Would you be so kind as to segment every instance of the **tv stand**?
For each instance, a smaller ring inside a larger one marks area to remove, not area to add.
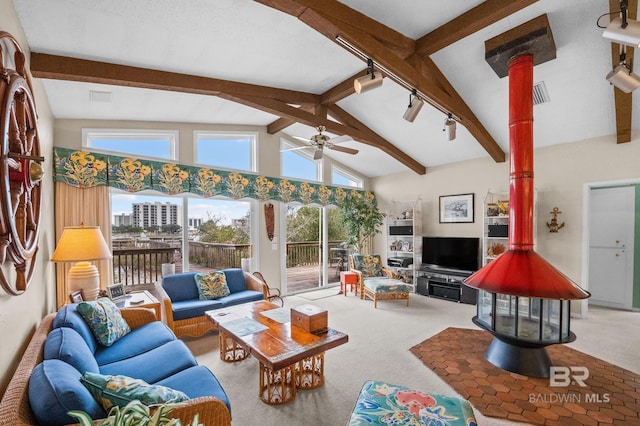
[[[426,296],[439,298],[454,301],[461,303],[476,304],[477,294],[477,290],[469,287],[463,284],[462,280],[471,275],[473,272],[434,267],[424,267],[424,265],[418,273],[416,293]]]

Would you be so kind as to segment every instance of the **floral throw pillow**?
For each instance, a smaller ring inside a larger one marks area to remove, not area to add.
[[[382,270],[381,259],[379,255],[355,255],[353,257],[355,269],[362,272],[364,277],[377,277],[382,276]]]
[[[165,386],[157,385],[151,385],[142,380],[119,375],[104,375],[96,373],[85,372],[79,381],[86,387],[107,412],[114,406],[123,408],[130,402],[134,400],[139,400],[145,405],[149,405],[167,403],[175,403],[188,400],[189,398],[185,393]]]
[[[195,279],[197,286],[200,300],[208,300],[217,299],[229,295],[230,291],[226,282],[226,277],[224,273],[219,271],[215,271],[204,274],[205,273],[199,273],[195,274]]]
[[[109,298],[101,298],[95,301],[82,302],[77,305],[77,310],[91,329],[95,337],[102,346],[110,346],[119,339],[131,331],[130,327],[126,321],[122,316],[118,307]]]

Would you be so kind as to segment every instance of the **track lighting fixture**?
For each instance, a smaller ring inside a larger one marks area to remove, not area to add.
[[[618,43],[634,47],[640,47],[640,22],[627,19],[627,14],[628,0],[621,0],[620,3],[621,12],[621,17],[617,17],[611,20],[603,33],[603,37],[604,37]]]
[[[456,122],[453,118],[451,113],[449,113],[445,121],[443,131],[445,132],[447,140],[449,141],[453,141],[456,137]]]
[[[606,79],[616,87],[626,93],[630,93],[639,87],[640,87],[640,77],[632,72],[631,68],[625,61],[625,55],[623,51],[620,55],[620,63],[611,71],[607,74]],[[626,49],[623,46],[622,49]]]
[[[403,116],[404,119],[410,122],[413,122],[424,104],[424,101],[418,97],[416,88],[415,90],[414,88],[409,96],[409,104]]]
[[[354,87],[355,91],[359,94],[378,87],[382,85],[383,81],[383,77],[381,72],[375,73],[374,68],[374,62],[370,57],[367,61],[368,66],[367,75],[358,78],[354,80]]]

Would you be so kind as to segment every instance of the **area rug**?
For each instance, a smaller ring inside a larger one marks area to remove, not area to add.
[[[561,368],[560,374],[554,376],[553,384],[550,379],[531,378],[499,369],[485,359],[485,353],[493,338],[487,331],[460,328],[449,328],[411,348],[411,352],[485,416],[540,425],[640,425],[640,375],[588,355],[563,345],[549,346],[547,350],[553,365]]]

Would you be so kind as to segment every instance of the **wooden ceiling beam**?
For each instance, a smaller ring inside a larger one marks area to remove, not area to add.
[[[271,123],[267,125],[267,133],[274,134],[285,129],[290,126],[296,123],[296,121],[290,118],[286,117],[280,117]],[[310,112],[314,111],[316,105],[303,105],[298,107],[304,111]]]
[[[362,129],[363,133],[367,136],[366,139],[357,141],[376,147],[402,163],[418,174],[423,176],[426,172],[426,168],[403,151],[398,148],[394,145],[371,130],[365,125],[336,104],[328,106],[328,113],[333,117],[339,120],[350,127]]]
[[[232,101],[277,115],[293,119],[295,121],[315,128],[319,125],[325,126],[327,132],[342,135],[350,135],[354,140],[368,145],[375,146],[388,152],[392,152],[394,157],[408,168],[420,174],[424,174],[426,168],[393,145],[383,139],[365,126],[363,128],[359,128],[339,123],[329,119],[321,114],[316,114],[304,111],[299,108],[293,107],[285,103],[271,99],[248,96],[234,96],[221,93],[220,97]],[[332,106],[330,110],[327,106],[329,114],[340,120],[340,117],[335,117],[333,108],[337,106]],[[326,107],[322,106],[317,110],[318,113]]]
[[[487,0],[482,3],[418,39],[415,44],[415,53],[421,57],[425,58],[438,51],[514,13],[525,8],[539,0],[512,0],[508,1],[500,0]]]
[[[633,102],[632,93],[626,93],[612,85],[614,97],[616,121],[616,140],[618,144],[623,143],[631,142],[632,118],[632,104]],[[627,15],[628,19],[637,20],[638,0],[628,0],[628,6]],[[611,45],[612,63],[612,67],[617,66],[620,62],[620,44],[612,42]],[[627,64],[633,65],[634,54],[635,48],[628,46],[624,46]],[[609,0],[610,13],[615,13],[620,11],[620,4],[619,0]]]
[[[284,102],[295,104],[317,104],[321,101],[319,95],[309,93],[205,77],[148,69],[68,57],[33,52],[31,56],[30,70],[33,76],[39,78],[106,84],[215,96],[225,93],[243,94],[274,99]]]
[[[297,7],[295,16],[303,22],[333,41],[340,36],[355,47],[401,79],[409,85],[414,87],[443,108],[460,118],[461,122],[496,162],[505,162],[506,155],[468,106],[430,59],[424,59],[426,67],[416,62],[414,57],[411,61],[406,60],[416,52],[409,49],[389,48],[398,44],[411,45],[402,34],[334,0],[325,0],[321,2],[309,0],[254,0],[287,13],[294,3],[307,8],[303,11]]]

